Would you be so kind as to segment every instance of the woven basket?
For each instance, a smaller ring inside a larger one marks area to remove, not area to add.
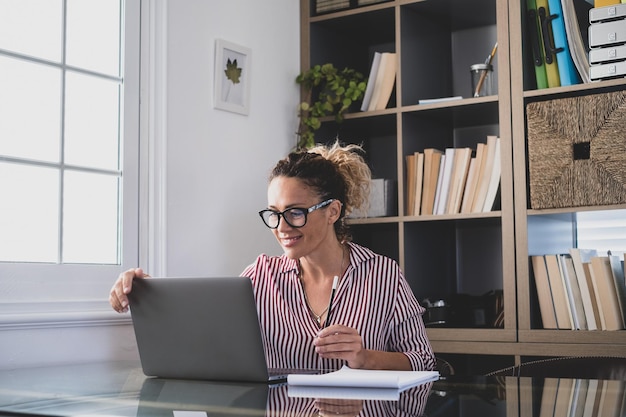
[[[526,108],[531,209],[536,209],[604,205],[626,203],[626,91],[615,92],[529,103]]]

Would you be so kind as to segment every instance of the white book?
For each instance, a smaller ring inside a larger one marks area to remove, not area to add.
[[[433,98],[427,99],[422,99],[418,100],[418,104],[432,104],[451,101],[461,100],[464,98],[461,96],[452,96],[450,97]]]
[[[288,397],[303,398],[319,398],[342,399],[367,400],[395,401],[399,400],[400,392],[399,388],[370,388],[348,387],[304,386],[306,385],[289,385],[287,391]]]
[[[590,262],[592,257],[597,255],[597,251],[593,249],[570,248],[569,252],[574,264],[577,279],[581,293],[581,297],[583,304],[584,311],[588,327],[588,330],[598,330],[599,318],[596,316],[594,311],[595,295],[592,288],[588,285],[590,280],[585,271],[584,264]]]
[[[435,214],[440,214],[438,215],[446,214],[448,198],[449,198],[449,193],[452,170],[454,165],[454,160],[455,148],[445,148],[445,164],[443,168],[441,182],[442,180],[440,192],[438,196],[437,210]]]
[[[438,380],[440,375],[438,371],[401,371],[352,369],[344,365],[340,370],[322,374],[289,374],[287,377],[287,382],[289,386],[330,387],[375,388],[394,388],[402,390],[428,382]]]
[[[382,54],[379,52],[375,52],[373,59],[372,64],[369,75],[364,96],[361,107],[361,111],[367,111],[371,100],[373,91],[375,86],[377,75]]]

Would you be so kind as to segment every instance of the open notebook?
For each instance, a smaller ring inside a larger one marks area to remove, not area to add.
[[[303,370],[268,370],[264,354],[259,323],[250,279],[246,277],[222,277],[218,278],[161,278],[135,279],[129,297],[131,314],[143,371],[146,375],[165,378],[234,381],[265,382],[284,381],[288,373],[307,372]]]

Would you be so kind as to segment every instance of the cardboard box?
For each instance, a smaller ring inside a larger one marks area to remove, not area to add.
[[[386,179],[373,179],[370,188],[370,202],[369,209],[365,210],[356,210],[349,215],[350,218],[376,217],[391,216],[396,214],[396,203],[397,199],[396,188],[396,183],[394,180]]]

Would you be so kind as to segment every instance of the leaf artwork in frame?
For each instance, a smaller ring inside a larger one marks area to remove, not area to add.
[[[215,81],[214,106],[219,109],[225,110],[246,115],[249,113],[249,98],[251,66],[251,49],[223,40],[219,39],[216,42]]]

